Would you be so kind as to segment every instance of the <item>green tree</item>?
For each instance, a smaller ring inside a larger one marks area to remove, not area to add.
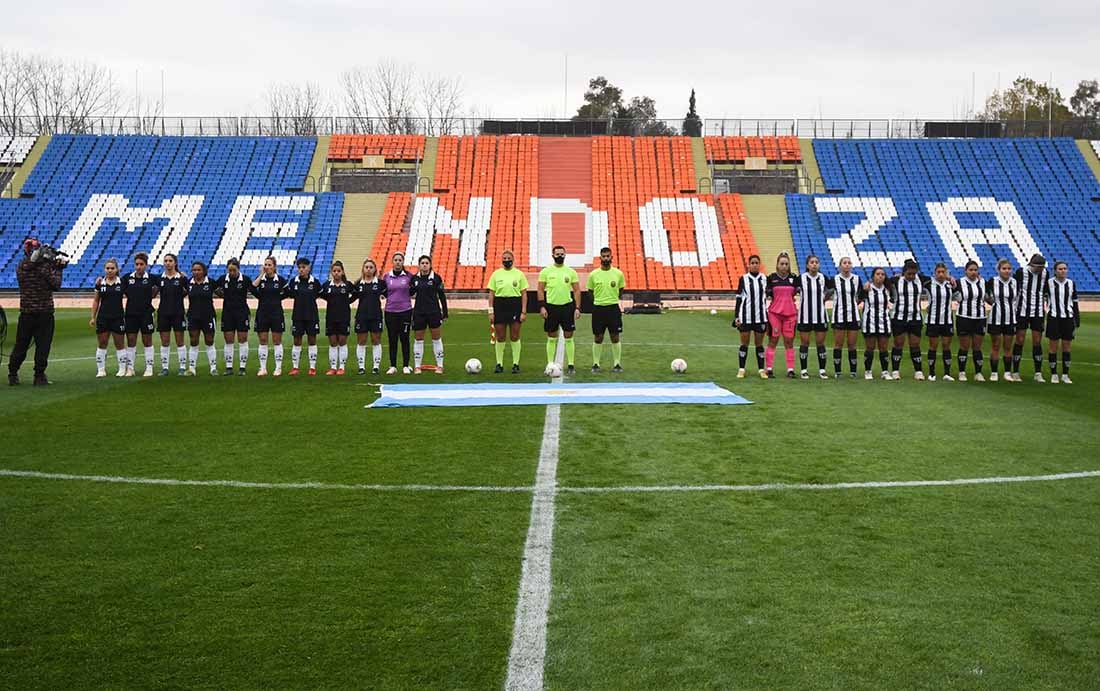
[[[1051,88],[1048,84],[1040,83],[1026,76],[1016,78],[1009,88],[1003,91],[996,90],[987,98],[984,110],[977,116],[981,120],[1050,120],[1058,121],[1070,119],[1074,116],[1066,105],[1065,100],[1059,89]]]
[[[695,90],[692,88],[689,100],[689,108],[683,122],[682,129],[683,136],[698,137],[702,135],[703,123],[696,110],[696,99]]]
[[[574,120],[590,119],[612,121],[611,133],[622,135],[670,136],[676,134],[675,130],[657,118],[657,108],[654,100],[648,96],[634,97],[625,103],[622,89],[613,85],[604,76],[598,76],[589,80],[589,87],[584,96],[584,103],[578,110]]]
[[[1074,115],[1078,117],[1100,120],[1100,85],[1096,79],[1091,80],[1082,80],[1070,100],[1070,104]]]
[[[589,80],[589,87],[584,96],[584,103],[578,110],[574,119],[582,119],[602,120],[617,117],[623,106],[622,101],[623,94],[621,89],[612,85],[604,76],[598,76]]]

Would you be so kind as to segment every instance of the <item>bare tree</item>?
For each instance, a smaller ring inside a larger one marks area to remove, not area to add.
[[[327,115],[328,108],[324,94],[316,83],[308,82],[302,85],[294,84],[272,85],[268,91],[268,102],[271,121],[271,131],[265,134],[291,135],[296,136],[316,135],[320,132],[319,120]]]
[[[25,61],[26,83],[26,111],[31,117],[36,131],[54,133],[86,133],[95,132],[101,116],[117,112],[119,104],[119,93],[117,83],[112,73],[107,68],[87,62],[67,62],[33,55]]]
[[[28,84],[28,69],[26,57],[14,52],[0,49],[0,133],[18,135],[23,133],[22,118],[25,114]]]
[[[421,110],[425,118],[425,134],[431,136],[452,134],[459,118],[463,103],[463,86],[460,78],[437,75],[428,75],[421,79],[419,93]]]
[[[381,129],[387,134],[409,134],[416,130],[413,114],[416,97],[414,85],[414,74],[412,66],[389,60],[382,60],[367,74],[366,83],[367,88],[366,96],[372,110],[381,120]]]
[[[358,67],[342,72],[339,79],[342,92],[341,97],[343,109],[347,117],[342,118],[337,131],[355,134],[366,134],[373,133],[375,128],[371,119],[372,105],[369,95],[369,75],[363,68]]]

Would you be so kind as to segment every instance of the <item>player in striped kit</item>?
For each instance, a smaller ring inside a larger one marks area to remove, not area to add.
[[[840,271],[833,279],[834,292],[833,301],[833,321],[834,339],[833,360],[836,378],[841,377],[841,347],[846,343],[850,376],[854,379],[857,375],[857,345],[860,328],[860,316],[859,305],[861,294],[861,282],[859,277],[851,273],[852,263],[850,257],[843,257],[840,261]]]
[[[758,371],[761,378],[767,378],[765,366],[765,348],[763,344],[763,337],[767,329],[766,290],[767,286],[767,277],[760,272],[760,256],[752,255],[747,260],[748,272],[739,278],[733,325],[740,332],[740,344],[738,356],[739,364],[737,378],[744,378],[750,334],[753,334]]]
[[[934,277],[926,288],[929,300],[926,332],[929,340],[929,349],[927,354],[928,368],[928,381],[936,381],[936,368],[937,350],[942,342],[943,348],[942,356],[944,368],[943,381],[953,382],[951,374],[952,355],[951,348],[954,333],[953,310],[953,300],[956,287],[954,280],[950,277],[946,265],[941,262],[935,266]]]
[[[816,255],[808,255],[806,262],[806,272],[796,278],[801,297],[799,307],[797,328],[800,338],[799,354],[802,379],[809,379],[808,368],[808,355],[810,334],[814,332],[820,379],[828,379],[826,364],[825,340],[828,327],[828,317],[825,305],[826,296],[833,288],[833,281],[819,272],[820,260]]]
[[[1046,268],[1046,259],[1040,254],[1034,254],[1029,261],[1027,266],[1017,269],[1014,275],[1019,292],[1017,307],[1017,329],[1013,351],[1013,377],[1019,382],[1019,370],[1027,331],[1031,330],[1032,350],[1032,357],[1034,364],[1034,380],[1043,384],[1043,349],[1042,342],[1046,307],[1047,285],[1051,276]]]
[[[987,281],[987,302],[991,307],[988,327],[991,338],[991,381],[998,381],[998,372],[1003,348],[1004,380],[1009,382],[1020,381],[1013,375],[1011,354],[1017,328],[1017,318],[1016,311],[1018,292],[1016,281],[1012,276],[1012,266],[1008,260],[1001,258],[997,265],[997,275]]]
[[[921,296],[931,279],[919,273],[919,265],[914,259],[908,259],[904,262],[902,274],[891,277],[890,283],[893,308],[891,316],[891,326],[893,334],[893,347],[891,351],[892,379],[900,380],[900,364],[907,335],[911,361],[914,368],[914,378],[919,381],[924,379],[920,346],[922,329]]]
[[[1048,281],[1047,288],[1050,310],[1047,321],[1046,334],[1049,340],[1048,357],[1052,383],[1060,383],[1057,374],[1057,354],[1060,348],[1062,355],[1062,368],[1061,383],[1072,384],[1069,374],[1071,344],[1075,335],[1075,329],[1080,326],[1080,315],[1077,292],[1073,281],[1068,278],[1068,264],[1063,261],[1056,261],[1054,265],[1054,277]]]
[[[886,272],[882,267],[873,270],[871,282],[865,285],[862,297],[864,311],[862,329],[865,341],[865,355],[864,360],[865,380],[873,380],[872,368],[876,347],[878,351],[882,378],[889,381],[893,378],[889,369],[889,356],[887,351],[891,330],[890,307],[890,290],[886,277]]]
[[[982,344],[986,328],[986,320],[985,285],[980,275],[978,264],[974,261],[968,261],[965,267],[966,274],[958,283],[956,296],[959,304],[956,319],[956,325],[960,341],[958,356],[959,381],[967,381],[966,366],[970,353],[970,349],[974,348],[975,381],[984,382]]]

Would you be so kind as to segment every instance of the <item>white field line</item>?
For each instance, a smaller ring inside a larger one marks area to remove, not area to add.
[[[264,482],[225,480],[197,480],[55,473],[26,470],[0,469],[0,478],[56,480],[116,484],[286,490],[329,490],[395,492],[471,492],[502,493],[535,492],[538,488],[530,486],[479,486],[412,484],[352,484],[313,482]],[[654,485],[583,487],[556,487],[556,493],[585,494],[616,493],[808,491],[909,488],[1064,481],[1077,479],[1100,478],[1099,471],[1079,471],[1042,475],[969,478],[937,480],[847,482],[824,484],[802,483],[775,483],[736,485]]]
[[[559,456],[560,426],[560,404],[547,405],[528,532],[525,544],[505,687],[510,691],[542,691],[543,683],[548,614],[552,588],[551,575],[555,505],[557,485],[556,474]],[[562,366],[565,347],[564,338],[559,335],[554,361]],[[561,384],[561,377],[555,377],[552,382]]]

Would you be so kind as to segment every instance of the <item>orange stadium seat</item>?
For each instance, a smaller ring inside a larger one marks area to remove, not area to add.
[[[372,135],[338,134],[332,136],[329,147],[328,160],[337,162],[356,161],[367,155],[382,155],[387,161],[404,162],[415,162],[423,159],[426,137],[422,135]]]

